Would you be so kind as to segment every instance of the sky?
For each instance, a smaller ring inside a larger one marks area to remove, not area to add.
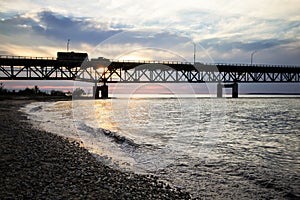
[[[300,65],[300,0],[246,0],[242,1],[234,0],[189,0],[181,1],[159,0],[124,0],[120,1],[112,0],[93,0],[85,1],[79,0],[65,1],[43,0],[22,0],[6,1],[2,0],[0,4],[0,55],[11,55],[55,57],[57,51],[66,51],[67,42],[70,38],[69,50],[80,52],[88,52],[90,56],[98,57],[102,56],[113,59],[181,59],[192,62],[193,56],[193,44],[197,45],[197,62],[250,63],[251,53],[256,52],[253,56],[253,63]],[[152,53],[145,52],[145,48],[152,49]],[[299,84],[291,86],[297,91]],[[157,49],[163,52],[158,54]],[[13,84],[10,81],[7,85]]]

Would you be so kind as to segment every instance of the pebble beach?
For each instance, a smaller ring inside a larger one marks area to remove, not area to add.
[[[99,161],[90,153],[76,142],[71,142],[66,138],[61,137],[48,132],[35,129],[31,124],[26,115],[18,110],[23,106],[33,101],[31,100],[2,100],[0,103],[0,167],[1,171],[0,176],[0,199],[190,199],[190,195],[159,180],[153,176],[136,174],[132,172],[123,172],[109,167]]]

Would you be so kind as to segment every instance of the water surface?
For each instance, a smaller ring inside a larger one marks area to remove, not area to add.
[[[171,183],[176,187],[184,188],[193,194],[195,198],[220,199],[290,199],[300,197],[300,98],[250,98],[228,99],[194,98],[121,98],[105,100],[44,103],[33,103],[26,108],[31,118],[41,128],[69,138],[80,139],[90,151],[97,153],[98,157],[108,164],[126,170],[132,170],[139,173],[152,173]]]

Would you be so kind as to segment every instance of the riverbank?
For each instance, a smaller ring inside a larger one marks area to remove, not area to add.
[[[108,167],[101,163],[85,149],[80,147],[77,143],[70,143],[68,140],[61,137],[47,132],[34,129],[27,119],[26,115],[18,109],[33,100],[6,100],[0,102],[0,167],[1,171],[0,176],[0,199],[23,199],[27,198],[34,199],[114,199],[190,199],[188,194],[172,188],[153,177],[118,171]]]

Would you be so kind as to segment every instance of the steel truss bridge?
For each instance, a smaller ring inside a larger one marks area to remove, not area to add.
[[[101,90],[101,96],[104,98],[108,97],[108,92],[107,83],[115,83],[119,82],[126,83],[212,83],[218,83],[218,96],[222,96],[222,87],[229,87],[233,89],[233,97],[238,97],[238,92],[237,83],[264,83],[277,82],[281,83],[288,82],[300,82],[300,66],[280,65],[249,64],[195,63],[171,61],[136,61],[110,60],[101,58],[88,60],[75,60],[59,59],[51,57],[33,57],[11,56],[0,56],[0,80],[67,80],[84,81],[103,84],[102,86],[96,86],[95,91],[96,97]]]

